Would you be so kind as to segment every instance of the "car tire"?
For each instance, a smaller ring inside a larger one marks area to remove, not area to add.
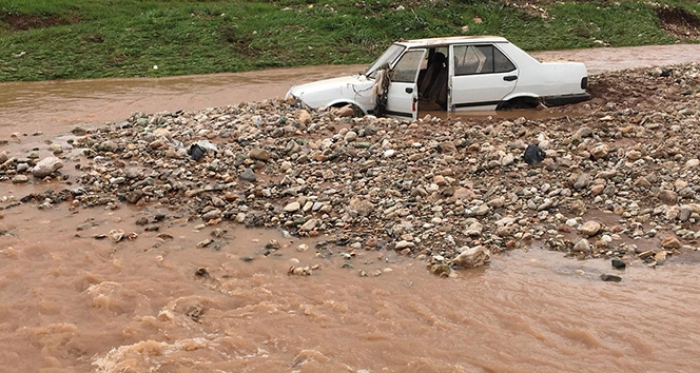
[[[535,108],[539,105],[539,101],[535,98],[529,97],[521,97],[519,98],[515,98],[508,101],[503,104],[498,108],[501,110],[524,109],[531,109]]]

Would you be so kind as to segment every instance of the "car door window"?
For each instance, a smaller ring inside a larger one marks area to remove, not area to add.
[[[454,63],[456,76],[480,74],[501,73],[515,70],[514,64],[498,49],[491,45],[468,46],[464,45],[459,45],[454,47]]]
[[[483,66],[484,60],[479,56],[474,48],[464,45],[459,45],[454,47],[454,75],[469,75],[476,74]]]
[[[515,65],[498,49],[494,47],[493,49],[494,63],[494,73],[503,73],[512,71],[516,69]]]
[[[494,72],[493,65],[493,46],[477,46],[475,47],[470,47],[475,49],[478,55],[482,56],[483,60],[484,60],[483,65],[478,72],[480,74],[488,74]]]
[[[393,71],[392,82],[405,82],[410,83],[415,82],[418,71],[424,55],[424,50],[411,50],[405,53],[394,67]]]

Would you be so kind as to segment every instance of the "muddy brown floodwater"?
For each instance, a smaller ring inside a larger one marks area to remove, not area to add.
[[[0,184],[2,207],[0,223],[0,372],[490,372],[700,372],[699,343],[700,273],[696,264],[676,260],[652,270],[639,261],[629,264],[620,283],[601,282],[598,275],[611,272],[610,263],[602,260],[576,261],[537,247],[496,256],[485,269],[459,272],[458,278],[444,279],[429,274],[423,262],[382,251],[362,251],[350,259],[320,257],[300,249],[315,242],[286,236],[279,230],[249,230],[225,223],[215,227],[200,226],[201,221],[172,220],[151,232],[133,224],[137,217],[167,213],[167,207],[155,205],[141,209],[71,209],[67,203],[50,210],[36,210],[36,204],[16,204],[11,202],[32,192],[56,187],[50,183],[25,185]],[[49,155],[44,142],[69,131],[77,123],[84,125],[123,119],[134,111],[192,110],[282,95],[294,83],[361,70],[356,66],[327,67],[181,78],[1,84],[0,89],[0,139],[7,141],[2,150],[24,153],[36,148],[41,156]],[[590,50],[536,54],[542,58],[585,60],[591,70],[700,60],[700,45]],[[114,229],[137,233],[137,238],[116,243],[100,237]],[[210,237],[215,228],[226,230],[219,246],[198,248],[196,244]],[[287,276],[289,266],[318,265],[312,276]],[[266,244],[274,238],[282,247],[266,255]],[[366,278],[358,276],[359,269],[369,274]]]

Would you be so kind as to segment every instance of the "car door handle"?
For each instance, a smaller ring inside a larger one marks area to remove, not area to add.
[[[411,94],[413,93],[413,88],[411,87],[407,87],[405,90],[406,93]]]
[[[503,80],[506,81],[513,81],[518,79],[518,77],[516,76],[507,76],[503,77]]]

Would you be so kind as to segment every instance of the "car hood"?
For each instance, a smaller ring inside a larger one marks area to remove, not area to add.
[[[371,92],[364,92],[370,90],[374,81],[363,75],[348,76],[317,81],[294,86],[287,92],[287,97],[294,96],[313,108],[317,108],[323,106],[332,105],[334,101],[339,101],[345,99],[350,99],[364,93],[369,96]]]

